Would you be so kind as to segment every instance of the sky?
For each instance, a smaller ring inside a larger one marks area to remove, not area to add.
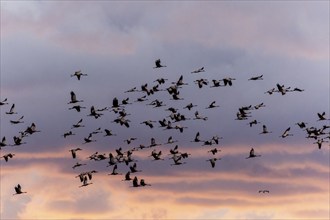
[[[295,124],[304,120],[309,128],[329,125],[329,120],[318,121],[317,113],[325,112],[325,117],[330,118],[329,93],[329,1],[163,1],[5,1],[1,0],[1,101],[7,98],[8,105],[0,106],[0,138],[6,137],[8,145],[0,149],[0,219],[327,219],[329,215],[330,191],[329,184],[330,172],[329,143],[325,142],[319,150],[314,139],[306,139],[306,132]],[[122,181],[129,167],[122,163],[118,163],[118,172],[124,175],[110,175],[112,168],[107,166],[109,160],[95,161],[87,159],[94,152],[108,156],[120,147],[126,151],[142,144],[148,146],[152,137],[163,145],[132,152],[140,173],[131,173],[152,186],[132,187],[132,181]],[[166,90],[148,96],[145,102],[134,102],[145,94],[141,92],[125,93],[129,89],[148,83],[148,89],[157,84],[155,80],[161,77],[168,80],[158,88],[166,89],[182,75],[186,84],[179,88],[181,100],[173,100]],[[190,119],[176,123],[186,127],[182,133],[175,129],[163,130],[157,122],[170,115],[168,107],[173,107]],[[110,110],[115,96],[120,101],[126,98],[133,104],[124,106],[131,124],[128,128],[112,122],[119,116]],[[190,154],[181,166],[171,166],[170,151],[176,144],[179,150]],[[248,120],[235,120],[239,107],[264,103],[265,107],[252,111]],[[24,144],[13,147],[13,138],[32,124],[36,124],[38,132],[23,138]],[[304,92],[275,93],[271,95],[264,93],[278,84],[300,89]],[[117,136],[104,137],[104,133],[91,136],[96,142],[84,144],[84,138],[98,128],[112,130]],[[219,143],[207,146],[192,141],[198,131],[203,141],[217,135],[222,138]],[[97,171],[87,187],[82,187],[76,175],[93,170]],[[212,79],[220,80],[227,77],[235,78],[232,86],[210,88]],[[80,113],[70,109],[70,91],[74,92],[84,108]],[[108,108],[99,118],[88,117],[92,105],[97,109]],[[153,161],[150,155],[153,149],[161,150],[163,160]],[[155,108],[148,104],[157,99],[163,101],[166,106]],[[201,78],[209,80],[209,84],[199,88],[194,81]],[[17,183],[28,193],[13,196]],[[209,120],[193,120],[196,109]],[[70,75],[79,70],[87,75],[78,80]],[[246,159],[252,147],[261,157]],[[214,157],[220,158],[213,169],[207,160]],[[74,160],[69,150],[77,147],[81,148]],[[152,129],[141,123],[146,120],[156,121]],[[22,116],[24,123],[14,125],[9,122]],[[154,69],[157,58],[167,67]],[[85,127],[71,129],[81,118]],[[197,106],[190,111],[182,108],[191,102]],[[259,135],[264,124],[272,133]],[[279,137],[289,126],[291,137]],[[170,135],[179,142],[164,145]],[[214,156],[208,152],[212,147],[222,150]],[[205,109],[212,101],[216,101],[218,108]],[[263,74],[263,80],[252,81],[247,79]],[[6,114],[14,102],[16,114]],[[71,130],[76,134],[63,139],[63,134]],[[130,137],[138,138],[129,145],[123,141]],[[14,157],[5,162],[3,155],[14,153]],[[251,127],[247,124],[254,119],[261,122]],[[200,67],[205,67],[205,72],[191,74]],[[76,161],[87,165],[72,169]],[[267,189],[270,193],[258,193]]]

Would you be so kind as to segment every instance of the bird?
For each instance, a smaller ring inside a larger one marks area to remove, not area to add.
[[[4,112],[7,114],[11,114],[9,115],[13,114],[17,114],[18,113],[14,111],[15,107],[15,103],[14,105],[13,103],[9,111],[10,112]]]
[[[130,171],[131,173],[142,172],[142,170],[137,170],[137,165],[135,162],[133,165],[129,166]]]
[[[78,112],[82,111],[80,110],[83,109],[87,108],[79,105],[76,105],[68,109],[70,110],[74,109]]]
[[[141,185],[139,185],[137,177],[135,176],[132,182],[134,188],[135,187],[139,187]]]
[[[255,108],[256,110],[262,107],[266,107],[265,106],[263,102],[254,106],[254,110]]]
[[[318,149],[321,149],[323,143],[326,142],[326,143],[330,141],[326,141],[322,138],[317,139],[317,142],[312,143],[314,144],[317,144],[318,145]]]
[[[170,136],[165,144],[172,144],[178,142],[177,140],[173,140],[172,136]]]
[[[83,120],[84,119],[80,119],[77,123],[72,125],[72,129],[73,128],[85,127],[86,126],[82,125],[81,124]]]
[[[155,160],[165,160],[160,157],[162,155],[162,151],[161,150],[157,153],[155,149],[151,152],[151,153],[150,157],[151,155],[154,159]]]
[[[118,173],[117,170],[118,167],[116,163],[113,168],[112,173],[108,174],[111,175],[121,175],[121,173]]]
[[[76,152],[82,150],[82,149],[78,147],[79,148],[74,148],[69,150],[71,153],[73,159],[77,158],[76,157]]]
[[[145,125],[150,127],[151,128],[155,127],[154,126],[153,123],[157,121],[147,120],[140,123],[141,124],[145,124]]]
[[[62,136],[65,138],[68,136],[76,135],[71,131],[70,129],[70,131],[63,134]]]
[[[255,80],[253,81],[258,80],[263,80],[262,76],[263,78],[263,75],[259,75],[259,76],[252,77],[247,80]]]
[[[14,136],[13,139],[15,144],[13,145],[16,146],[23,144],[26,144],[26,142],[22,142],[22,137],[20,137]]]
[[[216,87],[220,87],[221,86],[220,83],[222,81],[214,79],[212,81],[213,85],[209,87],[213,88]]]
[[[146,180],[142,179],[140,181],[140,186],[144,186],[142,187],[147,186],[151,186],[151,184],[144,183],[146,182],[144,181]]]
[[[270,89],[269,90],[265,92],[266,95],[266,93],[270,95],[271,95],[277,90],[274,88]]]
[[[306,128],[306,126],[308,123],[301,121],[303,122],[298,122],[295,124],[299,126],[299,128],[304,129],[302,128]]]
[[[96,140],[95,140],[90,139],[92,138],[92,134],[91,132],[87,138],[85,136],[84,140],[85,142],[83,144],[94,142],[96,142]]]
[[[216,108],[216,107],[220,107],[220,106],[215,104],[216,102],[217,101],[213,101],[210,105],[209,103],[209,106],[205,108],[207,109]]]
[[[256,155],[254,152],[254,148],[251,148],[250,153],[249,151],[249,156],[245,158],[247,159],[256,157],[260,157],[262,155]]]
[[[32,134],[38,132],[39,132],[41,131],[36,129],[36,125],[33,121],[33,123],[30,123],[32,124],[28,127],[27,128],[24,132],[31,135]]]
[[[104,114],[99,113],[96,111],[94,106],[91,106],[90,110],[90,114],[86,116],[92,116],[96,119],[100,117],[100,116]]]
[[[205,161],[209,161],[211,164],[212,168],[216,167],[215,166],[215,164],[217,160],[221,160],[221,158],[212,158]]]
[[[121,180],[124,181],[131,181],[132,179],[130,176],[131,172],[129,170],[125,175],[125,179]]]
[[[77,70],[79,71],[75,71],[74,74],[71,74],[71,78],[72,77],[76,76],[79,81],[81,77],[82,76],[87,76],[87,74],[84,74],[80,71],[82,70]]]
[[[181,161],[182,157],[183,156],[173,155],[171,159],[170,157],[171,160],[172,158],[174,163],[169,165],[171,165],[171,166],[175,165],[179,165],[186,164],[186,162],[183,162]]]
[[[9,158],[14,158],[12,157],[16,154],[11,153],[7,153],[9,154],[6,154],[2,156],[5,160],[7,163]]]
[[[172,149],[170,149],[170,155],[174,155],[179,153],[178,149],[178,145],[177,145]]]
[[[228,77],[223,79],[222,80],[220,80],[224,82],[224,86],[228,86],[226,85],[232,86],[232,81],[237,79]]]
[[[200,132],[197,132],[193,141],[190,142],[201,142],[200,137]]]
[[[260,190],[257,192],[262,193],[270,193],[270,191],[268,190]]]
[[[25,117],[23,116],[22,115],[19,119],[15,120],[10,120],[11,125],[12,124],[15,124],[24,123],[24,121],[20,121]]]
[[[150,141],[152,143],[149,145],[149,149],[150,148],[161,145],[162,144],[157,144],[155,138],[152,137]]]
[[[6,98],[2,101],[0,101],[0,106],[5,105],[10,103],[5,102],[7,101],[7,98]]]
[[[126,142],[128,145],[131,144],[132,141],[137,140],[137,138],[133,137],[131,137],[123,141]]]
[[[290,128],[289,126],[283,133],[280,137],[284,138],[288,136],[293,136],[293,134],[289,134]]]
[[[263,125],[263,129],[261,133],[259,134],[263,134],[272,133],[270,130],[269,132],[266,126],[267,125]]]
[[[20,184],[18,184],[18,185],[14,187],[16,193],[12,195],[24,194],[22,193],[26,193],[28,192],[23,192]]]
[[[256,120],[251,121],[248,123],[251,128],[253,124],[254,125],[261,123],[259,122],[255,119]]]
[[[81,166],[86,165],[88,164],[84,164],[77,162],[76,163],[72,168],[72,169],[76,169],[74,168]]]
[[[155,67],[152,68],[156,68],[167,67],[165,65],[161,65],[161,61],[162,60],[159,59],[155,60]]]
[[[69,103],[67,104],[72,104],[80,102],[83,102],[83,100],[77,100],[76,94],[72,91],[70,93],[71,99]]]
[[[302,92],[305,90],[303,89],[301,89],[296,87],[293,89],[289,91],[295,92],[293,91]]]
[[[153,82],[158,82],[159,85],[164,84],[166,80],[167,81],[169,79],[159,78],[157,79]]]
[[[116,136],[116,134],[114,134],[113,135],[112,130],[106,129],[104,129],[105,135],[103,136]]]
[[[78,187],[82,187],[87,186],[91,184],[92,184],[94,183],[88,182],[88,180],[87,176],[84,176],[83,180],[83,184],[80,186]]]
[[[203,85],[208,85],[208,80],[206,79],[200,78],[202,79],[198,79],[194,81],[198,86],[200,89],[201,87],[202,89]]]
[[[1,148],[2,147],[3,147],[7,146],[6,139],[6,137],[4,136],[1,141],[0,144],[0,150]]]
[[[317,115],[319,119],[318,121],[329,120],[330,120],[329,118],[328,120],[325,116],[325,112],[321,113],[317,113]]]
[[[286,88],[285,87],[284,85],[280,85],[278,82],[276,85],[278,90],[275,92],[279,92],[283,95],[287,94],[285,93],[289,91],[290,91],[290,87]]]
[[[202,67],[198,69],[191,72],[192,73],[196,73],[205,72],[204,67]]]
[[[193,104],[194,103],[190,103],[184,107],[183,108],[183,109],[187,108],[189,110],[193,109],[191,108],[198,106]]]
[[[204,121],[208,120],[208,117],[204,117],[200,115],[198,111],[196,111],[194,115],[195,115],[195,118],[192,119],[197,120],[204,120]]]
[[[138,91],[136,87],[134,87],[130,89],[125,91],[124,93],[138,92],[136,91]]]
[[[219,152],[222,150],[215,148],[212,149],[207,152],[211,152],[214,156],[217,152]]]

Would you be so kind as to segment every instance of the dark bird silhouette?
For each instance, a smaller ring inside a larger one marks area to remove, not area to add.
[[[196,73],[205,72],[204,67],[202,67],[198,69],[191,72],[192,73]]]
[[[77,162],[76,163],[72,168],[72,169],[76,169],[74,168],[82,166],[84,165],[88,165],[86,164],[84,164]]]
[[[15,120],[10,120],[11,125],[12,124],[16,124],[23,123],[25,122],[21,120],[25,117],[23,116],[22,115],[19,119]]]
[[[215,148],[212,149],[207,152],[210,152],[214,155],[222,150]]]
[[[6,137],[4,136],[1,141],[0,144],[0,150],[1,148],[2,147],[3,147],[7,146],[6,139]]]
[[[77,123],[72,125],[72,129],[73,128],[85,127],[85,126],[81,124],[83,120],[84,119],[80,119]]]
[[[209,106],[205,108],[207,109],[216,108],[216,107],[220,107],[220,106],[215,104],[216,102],[217,101],[213,101],[210,105],[209,103]]]
[[[76,156],[76,152],[82,150],[82,149],[78,147],[79,148],[70,149],[69,151],[71,152],[72,158],[74,158],[75,160]]]
[[[270,191],[268,190],[259,190],[259,193],[270,193]]]
[[[211,165],[212,168],[216,167],[215,166],[215,164],[217,160],[221,160],[221,158],[212,158],[205,161],[209,161]]]
[[[7,163],[9,158],[14,158],[12,157],[16,154],[11,153],[7,153],[9,154],[6,154],[2,156],[5,160]]]
[[[260,122],[259,123],[256,119],[248,123],[251,128],[253,124],[254,125],[261,123]]]
[[[270,130],[269,132],[266,126],[267,125],[263,125],[263,129],[261,133],[259,134],[263,134],[272,133]]]
[[[69,136],[76,135],[71,131],[64,133],[62,136],[65,138]]]
[[[84,176],[83,180],[83,184],[80,186],[78,187],[83,187],[93,184],[92,182],[88,182],[88,180],[87,176]]]
[[[121,173],[118,173],[117,170],[118,167],[116,163],[113,168],[112,173],[108,174],[111,175],[121,175]]]
[[[317,144],[318,145],[318,149],[321,149],[323,143],[326,143],[324,142],[328,143],[330,141],[326,141],[322,138],[318,138],[320,139],[316,139],[318,140],[312,144]]]
[[[228,86],[226,85],[232,86],[232,81],[236,79],[234,78],[226,77],[228,78],[221,79],[223,80],[220,80],[224,82],[224,86]]]
[[[249,156],[245,158],[247,159],[256,157],[260,157],[262,155],[257,155],[254,153],[254,149],[252,147],[249,153]]]
[[[0,106],[5,105],[10,103],[5,102],[7,101],[7,98],[6,98],[2,101],[0,101]]]
[[[286,129],[280,137],[284,138],[289,136],[293,136],[293,134],[289,134],[290,128],[290,127]]]
[[[194,105],[191,103],[189,104],[184,107],[183,108],[183,109],[187,108],[189,110],[193,109],[192,108],[197,106],[198,105]]]
[[[165,65],[161,65],[161,60],[159,59],[158,58],[155,62],[155,67],[152,68],[156,68],[167,67]]]
[[[71,78],[72,77],[76,76],[79,81],[81,77],[82,76],[87,76],[87,74],[84,74],[80,71],[82,70],[77,70],[79,71],[75,71],[74,74],[71,74]]]
[[[302,128],[306,128],[306,126],[308,123],[303,122],[299,122],[295,124],[299,126],[299,128],[304,129]]]
[[[253,81],[258,80],[263,80],[262,76],[263,78],[263,75],[259,75],[259,76],[252,77],[247,80],[255,80]]]
[[[105,135],[103,136],[116,136],[116,134],[114,134],[113,135],[112,130],[106,129],[104,129]]]
[[[24,194],[22,193],[26,193],[28,192],[23,192],[20,184],[19,184],[13,188],[15,188],[15,191],[16,193],[12,195]]]
[[[11,108],[10,108],[9,112],[4,112],[7,114],[11,114],[9,115],[13,114],[17,114],[17,112],[15,112],[15,104],[12,104]]]
[[[325,112],[321,113],[317,113],[317,115],[319,119],[318,121],[328,120],[330,120],[325,117]]]
[[[69,103],[67,104],[72,104],[80,102],[83,102],[83,100],[77,100],[76,94],[72,91],[70,92],[71,98],[71,99]]]
[[[83,107],[79,105],[76,105],[68,109],[70,110],[74,109],[78,112],[81,112],[81,109],[85,109],[87,107]]]

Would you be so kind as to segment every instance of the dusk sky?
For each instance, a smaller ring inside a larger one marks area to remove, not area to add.
[[[325,118],[330,119],[329,58],[329,1],[144,1],[1,1],[1,61],[0,102],[7,98],[6,105],[1,105],[0,138],[6,137],[7,145],[0,150],[0,219],[329,219],[330,177],[329,127],[317,139],[307,138],[307,132],[295,123],[304,121],[309,129],[329,126],[330,120],[319,120],[318,113],[325,112]],[[117,155],[115,149],[122,148],[124,152],[140,145],[148,146],[152,137],[161,145],[132,152],[139,172],[130,174],[152,185],[143,187],[133,187],[132,181],[122,181],[130,167],[118,161],[118,175],[110,175],[114,166],[107,166],[109,159],[98,161],[87,159],[92,153]],[[110,109],[115,96],[120,102],[127,97],[132,104],[124,106],[131,124],[129,128],[112,122],[119,116]],[[185,127],[182,133],[178,130],[160,128],[158,121],[170,115],[169,107],[173,107],[191,120],[172,122],[173,126],[178,125]],[[145,92],[124,93],[134,87],[141,91],[141,85],[148,83],[149,89],[158,84],[155,80],[160,78],[168,79],[158,87],[163,90],[148,96]],[[178,88],[181,100],[172,100],[172,96],[165,90],[182,75],[186,84]],[[13,138],[33,123],[39,131],[22,139],[25,144],[14,146]],[[181,160],[185,164],[174,166],[169,152],[176,144],[179,151],[189,153],[189,157]],[[235,120],[240,107],[261,104],[266,107],[251,109],[247,120]],[[92,170],[98,171],[88,183],[93,183],[82,188],[77,174]],[[304,90],[270,95],[265,92],[277,85]],[[203,146],[203,142],[193,142],[197,131],[203,141],[216,136],[222,137],[217,145]],[[79,112],[68,109],[74,105],[69,103],[71,90],[76,94],[81,106],[86,107]],[[234,78],[232,86],[212,87],[212,80],[228,78]],[[91,105],[98,109],[107,108],[99,118],[89,117]],[[104,133],[92,134],[93,142],[85,144],[83,139],[98,128]],[[154,161],[150,155],[153,150],[162,151],[162,160]],[[207,79],[210,83],[199,89],[194,80]],[[167,106],[154,108],[150,103],[157,98]],[[87,75],[78,80],[70,75],[79,70]],[[69,150],[78,147],[82,149],[74,160]],[[252,147],[260,157],[246,159]],[[26,193],[13,196],[18,183]],[[193,120],[196,110],[208,120]],[[153,129],[141,123],[145,120],[155,121]],[[105,137],[104,129],[112,130],[117,136]],[[213,169],[207,159],[220,158]],[[157,58],[167,67],[154,68]],[[289,126],[291,136],[284,138],[280,137]],[[17,114],[6,114],[14,103]],[[82,118],[84,127],[71,129]],[[189,111],[183,108],[190,103],[198,105]],[[23,123],[13,124],[9,120],[17,120],[23,115]],[[138,138],[129,145],[123,141],[131,137]],[[208,151],[214,148],[222,150],[214,156]],[[144,94],[148,100],[143,102],[134,102]],[[217,108],[206,109],[212,101],[216,101]],[[71,130],[75,135],[64,138],[63,134]],[[171,135],[177,143],[165,144]],[[271,133],[261,134],[263,124]],[[321,150],[315,142],[324,138]],[[6,162],[3,155],[16,154]],[[255,119],[259,122],[251,127],[247,124]],[[190,73],[202,67],[206,72]],[[263,80],[247,80],[262,75]],[[85,165],[72,169],[77,162]],[[270,193],[258,193],[267,189]]]

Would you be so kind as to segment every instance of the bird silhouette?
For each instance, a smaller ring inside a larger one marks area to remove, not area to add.
[[[28,192],[23,192],[20,184],[18,184],[18,185],[14,187],[16,193],[12,195],[17,195],[25,193],[26,193]]]
[[[161,65],[161,61],[162,60],[158,59],[155,61],[155,67],[153,68],[157,68],[166,67],[165,65]]]
[[[254,152],[254,148],[251,148],[250,153],[249,151],[249,156],[245,158],[247,159],[257,157],[261,157],[261,155],[256,155]]]
[[[87,74],[84,74],[80,71],[82,70],[77,70],[79,71],[75,71],[74,74],[71,74],[71,78],[72,77],[76,76],[79,81],[81,77],[82,76],[87,76]]]

